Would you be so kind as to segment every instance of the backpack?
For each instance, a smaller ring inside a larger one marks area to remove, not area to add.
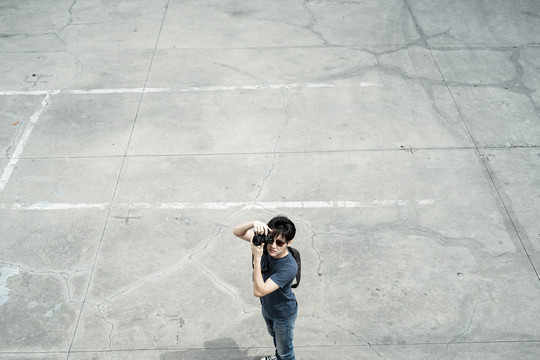
[[[290,247],[288,247],[289,252],[292,254],[297,263],[298,269],[296,277],[296,283],[291,286],[293,288],[297,288],[300,283],[301,277],[301,257],[299,252],[297,249]]]
[[[299,252],[296,248],[288,247],[289,252],[292,254],[297,264],[298,270],[295,279],[296,279],[296,283],[290,286],[293,288],[297,288],[299,286],[301,278],[301,257]],[[261,263],[261,270],[263,273],[267,271],[267,267],[265,270],[265,266]],[[267,250],[265,245],[264,251],[267,255]],[[252,254],[252,268],[254,259]]]

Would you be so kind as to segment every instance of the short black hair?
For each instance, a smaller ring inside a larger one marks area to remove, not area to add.
[[[295,235],[296,229],[294,223],[288,218],[284,216],[278,216],[271,219],[267,224],[269,228],[273,231],[272,233],[273,237],[281,235],[287,242],[292,241]]]

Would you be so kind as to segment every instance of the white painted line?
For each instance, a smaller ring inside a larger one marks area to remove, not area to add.
[[[143,88],[119,88],[117,89],[91,89],[69,90],[62,90],[61,92],[64,94],[73,94],[77,95],[86,94],[111,94],[134,93],[141,93],[145,91],[145,89]]]
[[[46,95],[59,93],[80,95],[83,94],[111,94],[134,93],[150,93],[173,92],[212,92],[223,91],[246,90],[286,89],[306,87],[304,88],[316,88],[333,87],[336,85],[321,83],[293,83],[289,84],[262,84],[250,85],[228,86],[207,86],[180,88],[123,88],[101,89],[76,89],[56,90],[52,91],[44,90],[14,91],[0,91],[0,96],[33,95]],[[356,85],[363,87],[381,87],[381,84],[365,82],[362,82]]]
[[[210,210],[217,210],[240,209],[244,210],[255,209],[310,209],[355,208],[375,208],[401,206],[400,207],[408,206],[412,204],[426,206],[435,204],[435,199],[421,199],[419,200],[375,200],[366,202],[354,201],[295,201],[287,202],[283,201],[279,202],[185,202],[153,204],[147,203],[123,203],[114,205],[119,208],[134,209],[165,209],[176,210],[187,209]],[[30,204],[0,204],[0,209],[25,210],[36,210],[40,211],[51,210],[71,210],[94,209],[104,210],[110,205],[107,203],[76,203],[72,204],[68,203],[52,203],[44,201]]]
[[[54,92],[46,93],[45,99],[41,103],[41,109],[34,114],[31,118],[24,132],[19,140],[15,150],[10,160],[7,165],[4,169],[0,178],[0,192],[2,192],[7,184],[12,174],[12,173],[18,162],[20,157],[24,150],[27,142],[40,116],[46,108],[49,102],[50,97],[58,93],[58,91],[52,91]]]
[[[279,202],[214,202],[192,203],[164,203],[154,207],[150,204],[132,204],[133,208],[139,207],[144,208],[177,209],[214,209],[218,210],[233,209],[280,209],[293,208],[297,209],[302,208],[312,209],[323,208],[366,208],[396,206],[407,206],[412,202],[408,200],[374,200],[370,202],[348,201],[323,201]],[[432,198],[412,201],[419,205],[431,205],[435,202]]]
[[[44,90],[36,90],[32,91],[0,91],[0,95],[3,96],[8,96],[27,95],[46,95],[50,93],[52,91]]]
[[[222,91],[245,90],[257,90],[290,88],[307,87],[313,88],[322,87],[333,87],[334,85],[319,83],[312,83],[298,84],[295,83],[291,84],[262,84],[254,85],[232,86],[207,86],[180,88],[124,88],[102,89],[80,89],[72,90],[68,89],[64,90],[55,90],[54,93],[74,94],[78,95],[83,94],[110,94],[133,93],[143,93],[178,92],[203,92]],[[46,95],[52,92],[49,91],[40,90],[35,91],[0,91],[0,96],[31,95]]]
[[[31,204],[13,204],[10,208],[14,210],[71,210],[92,209],[94,208],[103,210],[107,208],[109,204],[105,203],[99,204],[91,204],[79,203],[77,204],[63,203],[38,202]],[[3,207],[8,209],[8,206]]]
[[[382,87],[382,84],[366,82],[361,82],[358,84],[362,87]]]

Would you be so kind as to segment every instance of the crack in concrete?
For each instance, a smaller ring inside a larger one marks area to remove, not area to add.
[[[32,74],[32,77],[31,75],[32,80],[27,80],[24,82],[32,84],[33,89],[34,88],[36,87],[39,82],[40,84],[41,79],[44,78],[54,77],[54,75],[44,74]],[[47,81],[45,81],[42,83],[47,83]]]
[[[433,61],[437,68],[442,80],[406,75],[403,70],[397,67],[391,67],[379,64],[374,67],[368,67],[351,72],[342,74],[337,77],[357,76],[373,68],[379,68],[388,73],[400,76],[403,79],[417,82],[426,89],[426,93],[433,99],[431,87],[435,85],[446,86],[450,92],[450,87],[500,88],[527,96],[529,100],[534,107],[540,120],[540,107],[535,101],[533,95],[535,91],[524,85],[523,78],[523,67],[519,61],[521,50],[538,46],[538,43],[529,43],[518,46],[498,45],[479,46],[475,45],[454,46],[450,47],[444,46],[432,46],[429,44],[430,40],[440,37],[449,37],[450,28],[442,32],[431,35],[427,35],[421,26],[411,7],[409,0],[403,0],[404,7],[412,19],[419,38],[405,45],[394,49],[377,52],[364,49],[363,50],[375,56],[379,59],[382,55],[392,54],[409,48],[412,46],[421,46],[430,52]],[[432,52],[433,51],[485,50],[503,52],[511,52],[509,59],[514,65],[516,69],[516,73],[512,79],[498,83],[486,83],[480,84],[472,82],[468,82],[448,81],[441,70]],[[445,118],[448,118],[433,101],[432,102],[435,111],[440,114]]]
[[[427,41],[428,37],[425,33],[420,24],[417,18],[414,14],[412,10],[412,8],[409,2],[409,0],[403,0],[404,6],[410,15],[416,30],[420,37],[420,39],[423,43],[427,45]]]
[[[111,295],[102,302],[98,304],[98,306],[107,304],[111,302],[117,298],[122,296],[128,293],[146,283],[153,280],[157,279],[170,273],[180,268],[186,264],[189,260],[190,255],[187,255],[178,262],[167,268],[163,270],[150,274],[139,280],[118,291]]]
[[[213,240],[221,235],[225,226],[220,226],[218,230],[205,244],[202,248],[184,257],[181,261],[166,269],[157,273],[152,274],[138,281],[127,288],[112,295],[101,303],[92,305],[95,306],[104,322],[111,326],[111,329],[108,336],[109,340],[109,350],[112,360],[114,356],[112,352],[112,343],[113,333],[115,329],[114,323],[108,321],[102,309],[103,307],[117,298],[139,287],[143,284],[151,280],[159,278],[175,270],[176,270],[190,261],[196,265],[207,275],[212,279],[212,281],[227,292],[241,308],[243,313],[240,317],[229,322],[223,325],[223,327],[238,321],[244,316],[256,311],[246,311],[246,305],[241,301],[241,297],[238,291],[234,289],[234,287],[218,278],[213,272],[209,270],[200,263],[194,259],[194,256],[205,251]],[[178,342],[179,336],[177,333],[176,342]],[[91,304],[88,300],[87,303]]]
[[[512,225],[511,227],[517,236],[528,258],[532,268],[539,280],[540,278],[537,269],[529,254],[529,252],[524,244],[522,238],[527,234],[520,234],[515,225],[516,220],[511,215],[505,202],[502,198],[499,190],[493,178],[492,172],[488,165],[489,158],[485,159],[480,152],[477,141],[470,129],[466,121],[462,111],[451,88],[460,86],[467,87],[493,88],[502,89],[526,96],[535,110],[537,119],[540,119],[540,107],[536,102],[533,95],[537,90],[528,89],[523,80],[524,71],[523,66],[519,61],[522,49],[527,49],[532,46],[537,47],[538,43],[530,43],[517,46],[509,46],[505,45],[499,46],[491,46],[475,47],[467,46],[463,49],[470,51],[476,49],[503,52],[510,52],[508,58],[515,68],[515,73],[512,79],[496,83],[481,84],[473,83],[463,83],[447,81],[438,63],[432,53],[432,49],[436,49],[440,50],[444,48],[430,47],[424,33],[412,11],[412,10],[407,0],[403,0],[407,7],[417,26],[417,30],[423,39],[425,39],[425,43],[451,97],[462,121],[478,153],[479,157],[485,166],[485,170],[493,186],[504,209],[503,214],[504,212]],[[450,47],[449,51],[455,51],[460,49],[455,47]]]
[[[111,328],[108,335],[108,339],[109,343],[108,344],[110,359],[113,360],[114,356],[112,348],[112,334],[115,328],[114,323],[111,322],[107,320],[107,319],[104,315],[101,308],[104,305],[102,304],[95,306],[98,311],[102,319],[106,324],[110,325]]]
[[[521,56],[521,52],[525,47],[514,47],[514,51],[510,57],[510,61],[513,63],[516,68],[516,73],[513,79],[509,81],[507,87],[504,88],[517,93],[526,95],[531,103],[535,109],[536,114],[539,121],[540,119],[540,107],[534,99],[533,95],[536,90],[534,91],[526,86],[523,80],[524,70],[522,65],[519,60]]]
[[[329,82],[337,80],[347,79],[355,77],[359,77],[363,75],[367,72],[371,70],[377,69],[381,65],[372,65],[364,67],[355,67],[333,74],[316,78],[311,81],[316,82]],[[367,51],[365,52],[372,53]]]
[[[24,124],[26,119],[16,116],[18,117],[13,116],[18,119],[18,124],[16,125],[16,129],[15,133],[12,137],[10,143],[11,143],[7,148],[5,152],[5,155],[1,158],[4,159],[10,159],[10,151],[16,146],[18,137],[21,130]],[[6,114],[2,112],[0,115],[4,115]]]
[[[238,317],[222,325],[216,333],[221,333],[223,330],[224,329],[229,326],[237,323],[243,320],[243,318],[244,318],[253,314],[258,314],[260,313],[260,309],[255,309],[257,310],[247,311],[246,311],[243,313]]]
[[[323,42],[322,46],[335,46],[337,45],[331,43],[326,39],[324,37],[322,33],[318,31],[315,30],[315,26],[316,26],[319,20],[316,13],[310,8],[308,4],[311,3],[307,0],[305,0],[301,3],[303,8],[307,14],[310,20],[309,24],[301,27],[312,33]]]
[[[69,278],[74,274],[72,274],[61,272],[60,274],[64,280],[65,282],[66,287],[68,296],[68,300],[71,302],[74,302],[72,298],[71,289],[69,285]]]
[[[184,256],[181,260],[170,266],[165,269],[152,273],[120,290],[111,295],[98,305],[103,305],[109,303],[113,300],[133,290],[150,281],[157,279],[177,270],[183,266],[189,261],[196,255],[206,250],[211,242],[222,233],[224,226],[221,224],[216,234],[209,238],[209,239],[204,245],[201,249],[197,250],[193,247],[193,252]]]
[[[163,316],[170,319],[176,323],[177,323],[176,329],[175,342],[176,346],[179,343],[181,330],[185,324],[185,320],[179,315],[172,315],[165,313],[164,312]],[[160,329],[164,326],[163,323],[160,327]]]
[[[73,303],[81,303],[81,301],[74,300],[72,297],[72,292],[71,287],[69,284],[70,278],[75,275],[81,273],[88,272],[91,270],[89,269],[74,270],[69,272],[68,271],[52,270],[38,270],[30,269],[18,264],[9,263],[5,262],[0,262],[0,267],[6,267],[19,270],[20,272],[33,274],[36,275],[44,275],[58,277],[62,278],[61,282],[65,285],[67,296],[68,302]]]
[[[535,110],[537,118],[540,119],[540,106],[536,102],[533,95],[536,91],[527,87],[523,80],[524,69],[520,61],[521,52],[525,49],[538,46],[535,42],[518,46],[498,45],[481,46],[475,45],[451,46],[429,46],[429,40],[442,36],[447,38],[449,29],[443,32],[431,35],[426,34],[412,10],[408,0],[404,0],[404,7],[411,17],[420,38],[398,48],[376,52],[368,49],[360,49],[375,56],[377,60],[377,65],[354,69],[337,74],[325,77],[325,81],[329,81],[356,76],[360,76],[372,69],[378,69],[392,76],[399,76],[401,79],[417,83],[425,89],[425,93],[430,99],[433,110],[449,125],[455,125],[450,116],[437,104],[437,100],[432,87],[437,86],[447,87],[450,95],[455,99],[452,89],[457,87],[474,88],[493,88],[506,90],[526,96]],[[459,50],[472,51],[476,50],[509,53],[508,59],[514,64],[516,71],[512,78],[498,83],[484,83],[447,80],[432,51],[461,51]],[[420,46],[429,52],[441,78],[438,79],[415,75],[409,75],[401,68],[397,66],[390,66],[381,64],[381,56],[393,54],[410,48],[412,46]],[[454,99],[455,106],[460,114],[461,123],[464,120],[458,105]]]
[[[73,58],[78,67],[78,68],[73,78],[63,86],[67,86],[76,82],[81,76],[85,69],[84,65],[76,54],[68,51],[68,42],[60,35],[66,28],[70,27],[73,23],[73,9],[76,4],[78,0],[74,0],[68,8],[69,17],[67,23],[63,27],[53,32],[43,34],[46,35],[52,35],[56,37],[63,45],[63,50],[65,53]]]
[[[218,276],[208,269],[203,265],[194,259],[194,256],[205,251],[208,247],[211,241],[221,235],[225,227],[226,226],[220,226],[217,232],[207,243],[204,248],[192,254],[187,259],[195,264],[206,274],[211,278],[213,282],[230,294],[234,300],[241,308],[244,314],[250,313],[246,309],[246,305],[241,300],[241,296],[239,292],[235,287],[219,278]]]
[[[213,64],[220,66],[227,69],[233,70],[233,71],[242,75],[245,75],[256,81],[261,84],[266,85],[268,85],[262,78],[252,73],[227,64],[225,64],[218,62],[213,62]]]
[[[398,228],[401,227],[407,230],[409,234],[414,234],[423,236],[434,239],[442,245],[446,247],[451,246],[460,246],[464,242],[471,244],[475,240],[471,238],[467,239],[463,238],[454,238],[447,236],[445,236],[438,232],[432,229],[424,227],[418,224],[412,224],[409,222],[405,223],[404,221],[399,227],[393,227],[392,230],[404,233]]]
[[[235,302],[241,307],[244,314],[247,314],[248,312],[245,307],[245,305],[240,300],[240,295],[238,291],[234,287],[227,283],[221,280],[211,271],[206,268],[201,264],[191,257],[190,260],[195,264],[206,274],[211,278],[214,283],[231,295]]]
[[[369,342],[363,337],[362,336],[355,333],[355,332],[340,325],[323,318],[315,315],[311,315],[315,318],[317,318],[331,325],[347,332],[364,343],[368,345],[368,346],[376,355],[382,359],[386,359],[382,354],[378,352],[374,345]]]
[[[537,119],[540,119],[540,106],[536,102],[533,95],[537,90],[534,91],[526,86],[523,80],[524,70],[520,60],[522,50],[532,47],[537,47],[538,43],[530,43],[517,46],[500,45],[496,46],[466,46],[462,48],[452,47],[430,47],[425,34],[414,15],[408,0],[403,0],[414,20],[417,30],[424,42],[431,55],[445,86],[453,100],[456,109],[477,151],[480,158],[485,166],[485,170],[498,195],[498,197],[504,209],[503,214],[505,214],[512,225],[511,227],[519,239],[533,269],[538,279],[540,279],[535,265],[530,256],[526,246],[521,238],[527,234],[520,234],[515,225],[516,220],[511,215],[505,202],[502,198],[499,190],[493,178],[492,172],[488,165],[489,158],[484,158],[479,149],[476,140],[467,123],[460,107],[452,90],[452,87],[467,87],[494,88],[509,91],[526,96],[535,110]],[[463,49],[467,51],[475,50],[503,52],[506,53],[511,52],[507,59],[515,66],[515,74],[511,79],[497,83],[477,84],[479,83],[461,83],[453,81],[447,81],[438,63],[433,55],[432,49],[442,51],[446,50],[453,51]]]
[[[317,311],[317,304],[319,304],[319,301],[322,284],[323,278],[322,266],[324,261],[320,252],[316,245],[315,236],[316,238],[317,234],[309,224],[305,223],[312,233],[311,240],[311,246],[313,250],[317,256],[318,262],[317,275],[318,279],[317,286],[315,293],[315,299],[314,303],[315,305],[313,309],[312,316],[315,316],[315,312]]]
[[[534,43],[530,43],[517,46],[509,46],[505,45],[499,46],[479,46],[449,47],[430,46],[428,41],[434,37],[426,35],[413,12],[408,0],[403,0],[413,20],[415,27],[421,38],[421,43],[426,46],[430,53],[434,62],[437,67],[442,78],[451,93],[450,87],[469,86],[491,88],[499,88],[527,96],[536,111],[537,117],[540,120],[540,106],[535,101],[533,95],[534,91],[526,86],[523,81],[523,67],[519,60],[522,50],[534,46],[535,48],[538,44]],[[473,50],[484,50],[504,52],[512,52],[508,59],[515,65],[516,73],[512,79],[498,83],[479,84],[473,83],[464,83],[447,81],[436,60],[432,53],[432,50],[440,51]],[[441,33],[448,37],[449,28],[446,32]]]
[[[316,232],[308,221],[290,216],[291,219],[296,223],[302,223],[308,228],[311,233],[311,240],[310,244],[312,249],[316,255],[318,260],[318,265],[317,270],[318,280],[317,287],[315,291],[315,299],[314,303],[317,304],[320,302],[318,301],[319,297],[322,283],[322,277],[323,275],[322,270],[322,266],[324,261],[322,257],[321,253],[317,247],[315,237],[320,234]],[[316,316],[314,315],[317,310],[316,304],[313,310],[312,316]]]
[[[314,26],[318,23],[317,15],[309,8],[307,0],[303,0],[301,4],[304,10],[307,14],[309,18],[309,24],[305,25],[297,24],[283,19],[267,17],[263,16],[253,16],[253,18],[258,20],[265,21],[271,23],[283,24],[294,28],[303,29],[308,31],[312,33],[321,41],[323,46],[336,46],[326,40],[320,32],[314,30]],[[226,14],[232,17],[245,16],[250,16],[254,14],[247,13],[240,11],[231,12],[225,11]]]
[[[289,110],[291,100],[289,94],[289,89],[286,85],[284,88],[285,101],[284,112],[284,119],[281,133],[277,136],[274,142],[272,153],[272,157],[271,166],[266,175],[262,180],[261,185],[255,197],[254,202],[258,200],[264,188],[267,181],[270,177],[275,169],[275,165],[277,157],[277,151],[278,145],[281,139],[287,134],[290,117]]]
[[[480,304],[485,301],[483,300],[482,300],[477,303],[474,306],[472,314],[470,318],[467,326],[466,329],[457,335],[446,344],[445,351],[441,356],[439,356],[437,360],[440,360],[447,355],[450,345],[454,342],[459,338],[468,333],[471,327],[474,320],[477,309],[479,304]]]

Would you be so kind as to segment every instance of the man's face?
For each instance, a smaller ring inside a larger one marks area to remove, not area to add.
[[[287,255],[288,253],[286,240],[280,235],[277,236],[273,238],[274,240],[272,244],[267,245],[266,244],[269,255],[273,257],[274,258],[281,258]],[[278,246],[277,244],[278,240],[280,242],[284,242],[283,246]]]

